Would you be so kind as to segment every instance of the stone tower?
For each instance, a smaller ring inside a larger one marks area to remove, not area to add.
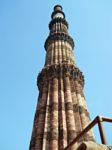
[[[37,84],[39,91],[38,102],[34,119],[34,123],[31,140],[30,145],[30,150],[63,150],[90,122],[89,111],[88,113],[86,102],[83,91],[84,83],[84,77],[82,73],[76,65],[73,54],[74,45],[74,41],[70,36],[68,32],[68,24],[65,18],[65,15],[60,5],[56,5],[52,14],[51,19],[52,17],[49,27],[50,32],[48,37],[45,42],[46,57],[45,62],[45,66],[39,74],[37,80]],[[91,130],[84,136],[79,141],[79,142],[72,147],[71,150],[75,150],[78,144],[83,141],[94,141],[94,137]]]

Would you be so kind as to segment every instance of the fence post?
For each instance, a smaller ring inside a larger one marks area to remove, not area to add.
[[[98,116],[98,125],[101,139],[102,143],[103,144],[107,144],[106,139],[106,138],[103,125],[103,121],[102,117]]]

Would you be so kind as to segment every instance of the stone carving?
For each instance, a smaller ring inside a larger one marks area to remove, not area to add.
[[[63,33],[57,33],[49,36],[48,37],[45,42],[45,45],[44,46],[47,51],[47,47],[51,44],[53,43],[51,42],[54,42],[56,40],[60,40],[67,41],[72,47],[73,50],[74,46],[74,42],[72,38],[67,34]]]
[[[52,20],[51,21],[49,25],[49,29],[51,30],[53,25],[56,23],[58,23],[58,22],[63,24],[67,26],[68,29],[68,24],[66,20],[63,18],[56,18]]]
[[[55,78],[53,77],[59,78],[61,73],[61,76],[70,76],[68,77],[75,79],[73,80],[77,80],[83,87],[84,85],[84,77],[81,71],[73,65],[67,64],[60,64],[62,65],[58,64],[57,65],[55,64],[48,67],[44,67],[46,68],[42,69],[41,73],[39,73],[37,80],[37,84],[40,90],[41,84],[42,86],[44,82],[45,84],[45,80],[46,82],[49,81],[51,79]]]

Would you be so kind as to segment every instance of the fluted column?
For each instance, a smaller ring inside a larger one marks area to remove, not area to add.
[[[63,40],[61,44],[62,50],[62,60],[63,62],[66,61],[66,54],[64,41]]]
[[[54,43],[52,43],[51,46],[52,47],[51,50],[51,64],[53,64],[54,52]]]
[[[58,60],[58,41],[55,41],[55,45],[54,50],[55,51],[54,54],[54,63],[57,64]]]
[[[61,41],[59,41],[58,44],[58,57],[59,63],[62,63],[62,54],[61,45]]]
[[[38,98],[38,103],[35,114],[33,127],[31,140],[30,143],[30,150],[35,150],[36,139],[37,133],[36,135],[37,130],[37,126],[39,115],[39,107],[38,107],[40,102],[41,102],[40,98],[41,100],[41,93],[40,91]]]
[[[51,133],[50,138],[50,150],[58,150],[58,79],[55,77],[54,77],[51,82],[51,93],[52,91],[51,95],[50,104],[51,108],[51,112],[50,121],[51,119],[50,128],[50,135]]]
[[[50,110],[49,112],[50,105],[49,100],[50,102],[50,84],[49,82],[48,89],[48,94],[47,99],[46,110],[45,121],[44,132],[43,139],[43,143],[42,150],[49,150],[49,142],[50,128]]]
[[[68,44],[69,43],[65,42],[65,47],[66,59],[67,63],[70,63],[69,55],[68,50],[69,52],[68,48]]]
[[[70,50],[71,59],[71,63],[74,64],[75,64],[74,58],[75,59],[74,57],[73,50]]]
[[[76,86],[74,81],[72,78],[71,83],[71,87],[72,99],[73,105],[74,117],[76,128],[76,136],[80,135],[79,134],[83,129],[81,124],[81,120],[80,116],[79,111],[78,99],[76,93]],[[79,142],[82,141],[83,141],[83,136],[79,141]]]
[[[39,110],[37,111],[39,111],[38,124],[37,130],[36,135],[37,133],[36,139],[35,150],[41,150],[42,148],[43,138],[44,130],[45,120],[46,106],[47,102],[48,88],[48,84],[49,83],[45,82],[42,89],[42,95],[41,100],[38,107],[39,107]]]
[[[80,117],[81,126],[82,124],[82,129],[83,129],[90,123],[90,119],[89,112],[87,110],[87,106],[84,95],[83,94],[83,90],[81,85],[76,81],[75,82],[76,88],[76,92],[78,103],[79,109],[78,107],[79,111]],[[93,133],[93,131],[91,130],[89,131],[85,134],[84,139],[86,141],[90,140],[95,141]]]
[[[63,150],[67,145],[67,133],[66,118],[65,107],[64,92],[64,85],[62,75],[60,75],[59,84],[59,95],[58,93],[59,97],[58,99],[59,101],[59,150]]]
[[[64,82],[65,94],[65,98],[64,96],[65,100],[66,114],[67,129],[67,136],[68,140],[67,138],[68,141],[68,145],[76,136],[76,130],[75,123],[74,119],[73,106],[72,100],[71,93],[70,81],[69,76],[65,76],[64,78]],[[70,149],[72,150],[76,147],[74,146]]]

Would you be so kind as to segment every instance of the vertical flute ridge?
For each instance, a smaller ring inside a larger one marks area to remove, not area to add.
[[[67,138],[68,144],[73,141],[73,140],[76,136],[75,119],[74,121],[74,119],[73,106],[71,94],[70,80],[68,76],[65,76],[64,79],[65,96],[64,99],[65,97],[65,102],[66,116],[67,129],[67,133],[68,137]],[[77,147],[73,146],[71,150],[72,150]]]
[[[46,108],[47,99],[48,91],[47,82],[46,82],[43,87],[42,92],[41,102],[39,99],[40,103],[39,101],[38,112],[39,110],[38,124],[36,133],[38,136],[36,138],[35,150],[38,149],[42,149],[43,139],[42,141],[43,137],[44,131],[43,133],[45,122],[45,116],[46,110],[45,112]]]
[[[51,99],[52,97],[51,102],[51,118],[50,116],[51,120],[51,123],[50,128],[51,132],[50,135],[51,133],[50,144],[50,150],[58,150],[58,79],[55,77],[52,81],[52,86],[51,84],[52,92]]]
[[[67,132],[66,127],[67,129],[66,122],[66,118],[65,107],[64,92],[64,85],[62,76],[60,76],[59,81],[59,150],[63,150],[67,145]]]
[[[49,100],[50,102],[50,84],[48,84],[48,90],[47,101],[46,108],[45,121],[44,131],[43,140],[43,148],[41,149],[45,150],[43,149],[48,150],[49,150],[49,138],[50,128],[49,123],[50,125],[50,114],[49,109],[50,105]]]

